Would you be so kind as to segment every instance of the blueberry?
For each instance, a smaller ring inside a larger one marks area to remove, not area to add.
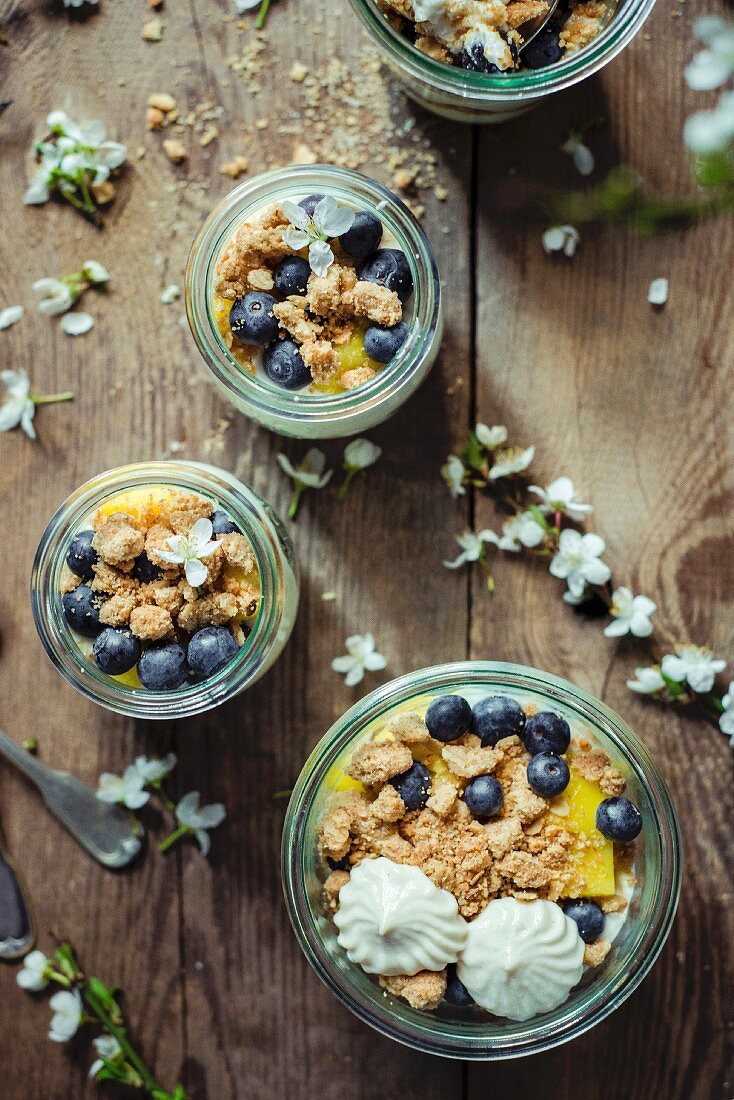
[[[223,668],[239,649],[237,642],[229,630],[222,626],[209,626],[195,632],[191,638],[188,647],[187,658],[189,666],[194,673],[201,677],[208,677]]]
[[[327,864],[332,871],[341,870],[350,870],[351,865],[348,853],[338,861],[327,856]]]
[[[486,818],[494,816],[502,807],[504,798],[502,786],[497,779],[489,775],[480,775],[471,780],[465,789],[464,796],[466,805],[475,817]]]
[[[523,735],[523,741],[527,750],[534,756],[540,753],[554,753],[558,755],[565,753],[570,743],[570,727],[567,721],[557,714],[550,712],[540,712],[528,718]]]
[[[386,327],[379,325],[373,325],[366,329],[364,336],[364,347],[368,356],[376,362],[387,363],[395,356],[407,337],[409,329],[407,323],[401,322],[391,327]]]
[[[447,968],[447,984],[444,998],[446,1002],[456,1007],[468,1007],[475,1003],[473,999],[464,985],[458,977],[455,964],[449,964]]]
[[[66,562],[70,570],[78,576],[85,580],[93,579],[93,567],[98,560],[98,555],[91,545],[95,533],[91,530],[84,530],[76,534],[69,545],[66,556]]]
[[[308,281],[311,273],[311,267],[307,260],[299,256],[288,256],[275,267],[273,274],[275,290],[283,296],[296,295],[302,295],[306,293]]]
[[[109,627],[103,630],[96,638],[93,647],[93,661],[101,671],[111,675],[120,675],[130,670],[140,658],[141,648],[139,641],[129,630],[120,630]]]
[[[592,943],[601,935],[605,924],[605,917],[600,907],[593,901],[585,899],[564,902],[563,909],[565,914],[577,924],[579,934],[584,943]]]
[[[434,699],[428,707],[425,718],[425,722],[432,737],[443,742],[449,742],[457,739],[470,730],[472,722],[472,710],[466,699],[457,695],[446,695]]]
[[[277,338],[279,330],[279,322],[272,312],[277,300],[271,295],[261,291],[250,291],[233,303],[229,315],[229,326],[234,337],[241,343],[257,346],[265,346]]]
[[[632,801],[623,796],[615,796],[604,799],[597,808],[596,815],[596,827],[606,839],[623,843],[631,841],[639,834],[642,828],[642,817],[638,808]]]
[[[291,390],[302,388],[312,381],[311,371],[305,363],[295,342],[290,339],[286,338],[269,345],[263,352],[263,368],[268,378],[283,388]]]
[[[137,669],[141,681],[145,687],[154,692],[161,692],[173,690],[181,686],[187,678],[188,670],[185,653],[181,646],[176,643],[165,643],[149,647],[144,651],[138,662]]]
[[[474,42],[467,48],[463,49],[459,55],[458,60],[459,66],[466,70],[484,73],[495,73],[500,72],[499,67],[487,59],[485,55],[481,42]]]
[[[537,794],[547,798],[553,797],[561,793],[568,785],[570,778],[570,774],[568,766],[563,758],[551,752],[542,752],[532,757],[527,767],[527,779],[532,790]]]
[[[364,211],[356,211],[351,228],[339,237],[339,241],[343,249],[351,256],[356,259],[365,259],[373,253],[378,247],[382,238],[383,230],[382,223],[374,214]]]
[[[212,527],[214,535],[222,535],[232,533],[241,533],[240,529],[228,515],[221,509],[216,509],[211,518]]]
[[[483,746],[494,746],[503,738],[513,735],[521,736],[527,719],[521,706],[514,699],[504,696],[487,696],[477,702],[473,709],[473,731],[480,739]]]
[[[401,301],[405,302],[413,292],[413,281],[409,265],[405,256],[401,251],[391,248],[383,248],[378,250],[365,261],[358,273],[361,280],[383,285],[396,292]]]
[[[552,26],[547,26],[523,49],[521,55],[523,66],[530,69],[540,69],[556,63],[560,61],[563,53],[559,40],[559,29]]]
[[[314,193],[299,201],[298,206],[302,207],[305,210],[309,217],[313,217],[315,209],[319,202],[325,197],[323,194]]]
[[[142,551],[135,560],[132,571],[132,577],[141,583],[149,583],[158,578],[161,572],[160,568],[151,562],[146,552]]]
[[[80,584],[71,592],[64,594],[62,604],[66,619],[71,628],[84,637],[95,638],[102,629],[102,625],[99,620],[100,596],[85,584]]]
[[[416,762],[406,771],[390,780],[391,785],[395,788],[405,804],[407,810],[417,810],[425,806],[431,791],[431,780],[429,771],[423,764]]]

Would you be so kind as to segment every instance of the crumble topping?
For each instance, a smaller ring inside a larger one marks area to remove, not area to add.
[[[374,739],[357,746],[344,772],[363,786],[333,793],[318,827],[318,847],[321,858],[339,866],[328,875],[324,887],[325,904],[332,913],[339,907],[339,892],[349,879],[350,870],[363,860],[383,856],[394,862],[418,867],[435,885],[453,894],[462,918],[472,922],[494,899],[511,896],[519,900],[541,899],[553,902],[584,896],[586,884],[579,860],[595,850],[595,840],[565,821],[572,809],[562,796],[544,798],[531,790],[526,776],[530,755],[519,736],[503,737],[495,747],[483,747],[477,736],[469,733],[448,744],[433,739],[419,712],[392,714]],[[626,781],[605,753],[583,738],[576,738],[569,749],[568,763],[579,777],[597,785],[602,794],[622,793]],[[445,993],[446,975],[425,971],[415,976],[378,976],[381,988],[423,1010],[437,1007]],[[485,821],[474,817],[463,797],[466,784],[479,775],[493,775],[502,786],[504,801],[499,813]],[[433,779],[429,797],[421,809],[409,809],[390,779],[407,771],[416,760],[427,765]],[[598,966],[611,948],[604,939],[585,946],[584,964]],[[618,892],[595,899],[605,914],[624,912],[629,902]],[[627,845],[615,849],[615,871],[627,874],[631,869],[633,846]]]

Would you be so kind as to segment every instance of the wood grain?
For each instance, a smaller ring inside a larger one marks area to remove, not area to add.
[[[658,599],[663,639],[705,642],[734,658],[732,503],[732,226],[724,222],[665,239],[643,242],[622,229],[585,232],[577,258],[566,264],[543,256],[537,228],[512,216],[503,200],[521,179],[575,185],[574,170],[558,150],[571,124],[603,112],[609,123],[593,138],[600,170],[624,160],[670,191],[688,184],[678,132],[694,101],[678,77],[690,48],[690,13],[677,19],[660,3],[645,32],[603,75],[508,127],[473,131],[421,115],[390,144],[433,149],[449,200],[427,196],[425,223],[437,253],[447,306],[447,335],[440,361],[424,388],[394,419],[370,435],[386,453],[340,507],[330,491],[306,497],[293,533],[303,572],[302,602],[294,637],[276,667],[249,693],[201,719],[160,728],[116,719],[82,700],[54,673],[36,637],[25,592],[35,545],[52,510],[81,480],[120,462],[166,455],[176,440],[190,459],[208,459],[233,470],[284,512],[289,490],[273,459],[279,449],[299,458],[303,445],[277,440],[230,411],[205,383],[178,304],[160,306],[161,288],[182,281],[188,247],[198,225],[231,184],[217,172],[218,163],[244,152],[253,172],[290,161],[294,141],[320,143],[300,85],[284,78],[295,56],[315,72],[337,58],[361,72],[360,33],[341,0],[338,20],[317,0],[275,0],[259,78],[230,67],[248,41],[225,0],[194,0],[164,8],[165,38],[154,46],[139,38],[145,7],[107,3],[82,18],[36,1],[5,0],[0,21],[12,44],[3,51],[3,98],[14,102],[0,119],[5,222],[0,269],[0,304],[25,303],[26,318],[2,336],[5,363],[27,369],[39,391],[75,389],[75,405],[40,410],[36,446],[16,433],[2,437],[3,584],[0,588],[2,724],[15,738],[37,735],[42,758],[94,782],[102,770],[120,771],[138,751],[176,750],[175,795],[194,788],[229,808],[207,862],[190,846],[161,857],[153,850],[127,875],[98,870],[48,817],[22,779],[0,766],[0,819],[35,901],[43,948],[53,935],[72,936],[88,968],[124,985],[132,1030],[162,1081],[183,1080],[192,1099],[236,1100],[288,1091],[307,1098],[476,1099],[490,1091],[521,1097],[731,1098],[731,760],[724,737],[631,698],[622,682],[643,651],[611,641],[560,603],[557,581],[514,560],[498,562],[494,597],[469,573],[449,574],[439,565],[465,521],[496,527],[499,517],[485,499],[449,503],[437,469],[476,418],[509,424],[514,439],[538,445],[537,476],[571,475],[591,501],[617,577]],[[382,1039],[350,1017],[319,983],[296,947],[281,901],[278,854],[283,807],[271,793],[290,786],[311,746],[355,697],[328,668],[348,633],[370,629],[389,660],[389,675],[467,655],[524,661],[568,677],[617,707],[653,746],[682,809],[688,863],[680,917],[660,962],[633,999],[589,1036],[545,1056],[482,1068],[420,1056]],[[45,112],[56,106],[103,120],[133,154],[101,233],[55,203],[39,211],[20,206],[30,147]],[[65,1051],[46,1041],[47,1007],[17,990],[12,967],[0,967],[0,1055],[3,1100],[85,1100],[98,1092],[86,1079],[88,1044],[81,1036]],[[76,269],[87,256],[102,260],[114,275],[109,294],[87,297],[96,329],[74,342],[33,311],[32,280]],[[154,91],[170,91],[188,112],[205,101],[222,108],[217,141],[204,148],[187,128],[188,162],[174,169],[144,125],[145,100]],[[648,282],[660,274],[671,278],[671,303],[657,314],[644,301]],[[363,169],[389,183],[385,140],[376,140]],[[399,127],[415,113],[387,87],[384,100]],[[148,813],[153,841],[165,823]],[[338,467],[341,446],[324,448]]]

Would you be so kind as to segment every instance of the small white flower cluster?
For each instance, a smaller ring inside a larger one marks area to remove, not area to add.
[[[707,15],[699,18],[694,25],[694,32],[705,48],[697,53],[684,72],[686,81],[693,90],[705,91],[721,88],[734,77],[734,24],[716,15]],[[690,151],[696,156],[703,157],[734,152],[734,89],[722,92],[714,109],[697,111],[685,121],[684,140]]]
[[[291,248],[298,250],[308,246],[308,258],[311,269],[317,276],[324,276],[334,260],[334,254],[328,240],[341,236],[351,228],[355,215],[354,211],[337,203],[333,196],[326,195],[317,203],[311,215],[301,206],[287,200],[281,201],[281,207],[291,225],[283,234],[283,240]]]
[[[110,274],[102,264],[94,260],[86,260],[80,271],[58,278],[50,277],[40,279],[33,283],[33,290],[43,296],[38,304],[38,311],[47,316],[61,316],[60,326],[67,335],[76,336],[86,333],[93,327],[94,319],[89,313],[78,311],[68,312],[84,292],[91,287],[103,287],[110,281]]]
[[[121,804],[131,810],[137,810],[146,805],[150,798],[149,788],[160,790],[164,779],[176,767],[177,759],[174,753],[169,753],[164,759],[150,758],[144,755],[137,757],[133,764],[127,767],[122,776],[104,772],[99,779],[97,797],[101,802]],[[165,850],[176,840],[185,835],[194,835],[203,854],[207,855],[211,847],[207,830],[218,826],[226,817],[226,808],[220,803],[200,807],[200,792],[194,791],[183,796],[175,807],[170,803],[179,826],[177,830],[161,843],[161,850]]]
[[[58,1043],[66,1042],[75,1035],[81,1023],[83,1012],[83,1002],[78,989],[58,991],[49,1001],[52,1017],[48,1035],[51,1040]],[[34,950],[25,957],[21,968],[16,975],[17,985],[29,992],[39,992],[45,989],[56,973],[53,962],[40,950]]]
[[[201,518],[195,522],[187,535],[176,535],[168,537],[166,541],[170,548],[169,551],[158,550],[159,556],[169,563],[184,565],[186,579],[193,589],[205,584],[208,574],[208,568],[201,560],[216,552],[218,543],[212,540],[213,526],[209,519]]]
[[[99,120],[79,125],[62,110],[54,110],[47,116],[46,123],[51,135],[34,146],[40,164],[24,195],[24,203],[31,205],[45,204],[49,199],[52,191],[56,190],[77,209],[91,217],[96,216],[97,208],[94,198],[94,189],[107,181],[111,173],[125,162],[127,150],[123,144],[106,140],[106,127]]]
[[[553,551],[549,566],[551,575],[566,581],[565,601],[576,606],[589,596],[589,586],[605,586],[611,578],[611,569],[601,558],[606,544],[598,535],[560,527],[562,517],[578,524],[593,512],[593,507],[581,500],[571,479],[561,475],[544,488],[533,484],[526,487],[538,500],[503,523],[501,535],[486,529],[476,533],[467,529],[456,538],[462,551],[454,560],[443,562],[447,568],[456,569],[468,563],[484,561],[486,545],[493,545],[507,553],[542,548]],[[465,484],[486,485],[524,472],[533,460],[536,448],[505,448],[508,436],[506,426],[477,423],[465,457],[469,467],[457,456],[451,454],[440,471],[453,498],[465,493]],[[617,637],[628,633],[645,638],[653,631],[650,617],[656,609],[656,603],[644,596],[634,596],[628,588],[622,586],[613,593],[610,610],[613,620],[605,629],[606,636]],[[517,507],[516,497],[512,497],[513,507]]]
[[[333,477],[333,469],[326,470],[326,454],[316,447],[309,449],[303,459],[295,466],[285,454],[278,452],[276,459],[281,468],[294,483],[294,492],[288,512],[289,518],[295,518],[303,491],[307,489],[323,489]],[[346,477],[339,491],[339,499],[343,499],[355,475],[377,462],[382,454],[382,448],[364,438],[359,438],[350,441],[344,449],[343,467],[346,472]]]
[[[636,693],[675,701],[689,689],[697,695],[707,695],[713,691],[716,676],[726,668],[726,661],[716,657],[708,648],[690,644],[676,647],[675,654],[665,654],[658,665],[635,668],[635,678],[627,681],[627,688]],[[734,748],[734,681],[729,684],[728,691],[721,699],[718,723],[722,732],[729,737],[729,743]]]
[[[334,671],[345,676],[345,685],[354,686],[363,680],[365,671],[378,671],[384,669],[387,665],[387,659],[377,651],[374,636],[370,633],[353,635],[347,638],[345,644],[348,653],[334,659],[331,666]]]

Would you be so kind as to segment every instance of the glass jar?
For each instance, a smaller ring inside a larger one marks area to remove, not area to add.
[[[358,173],[331,165],[294,166],[262,174],[239,185],[212,211],[194,241],[187,266],[185,286],[186,308],[191,329],[208,371],[229,401],[251,419],[282,435],[311,439],[346,437],[366,430],[389,418],[424,381],[437,355],[442,335],[441,291],[435,259],[428,237],[409,209],[389,189]],[[372,379],[354,389],[334,395],[312,395],[280,389],[272,383],[244,371],[228,349],[220,333],[212,310],[217,261],[239,224],[273,203],[287,199],[297,201],[310,193],[330,194],[338,201],[374,212],[405,254],[412,273],[414,290],[410,305],[409,335],[391,362]]]
[[[434,59],[420,51],[391,26],[380,10],[375,0],[350,0],[371,39],[395,77],[403,86],[408,96],[427,110],[459,122],[480,123],[499,123],[518,116],[549,95],[572,86],[602,68],[633,39],[652,10],[655,0],[621,0],[608,24],[586,48],[547,68],[492,75],[465,70]]]
[[[286,902],[299,943],[320,978],[346,1007],[381,1033],[424,1052],[465,1059],[486,1060],[510,1058],[545,1050],[579,1036],[605,1018],[631,994],[652,967],[670,931],[679,896],[681,871],[680,837],[674,807],[658,769],[644,744],[619,716],[569,682],[534,669],[515,665],[476,661],[432,667],[399,678],[372,692],[348,711],[319,742],[305,764],[290,799],[283,832],[282,869]],[[635,883],[627,915],[602,966],[587,970],[566,1001],[551,1012],[520,1023],[488,1016],[477,1009],[457,1010],[444,1003],[434,1012],[421,1012],[388,995],[358,966],[351,963],[336,941],[337,930],[324,910],[317,852],[317,828],[329,796],[357,745],[371,737],[397,705],[408,710],[438,693],[461,693],[471,688],[512,696],[525,705],[532,702],[540,709],[552,709],[567,719],[575,736],[581,731],[605,751],[627,780],[629,795],[640,808],[645,825],[635,844]]]
[[[294,624],[299,594],[298,569],[291,542],[282,522],[271,506],[227,471],[197,462],[166,461],[132,464],[99,474],[72,493],[52,517],[39,543],[31,576],[31,602],[36,627],[49,658],[69,683],[94,702],[121,714],[144,719],[177,719],[211,709],[250,686],[268,670],[284,648]],[[128,686],[103,673],[85,656],[66,622],[62,606],[60,586],[69,540],[85,518],[113,495],[154,485],[160,485],[198,492],[226,511],[249,541],[259,569],[262,596],[248,637],[228,664],[201,683],[190,684],[162,694]]]

